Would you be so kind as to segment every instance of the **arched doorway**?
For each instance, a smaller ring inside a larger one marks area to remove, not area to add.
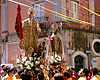
[[[80,70],[80,68],[84,68],[84,58],[82,56],[78,55],[79,56],[76,56],[74,60],[75,64],[75,68],[78,70]]]
[[[75,67],[75,58],[79,57],[80,55],[83,59],[83,64],[84,64],[83,68],[88,68],[88,59],[86,54],[80,51],[76,51],[72,56],[72,65],[74,69]]]

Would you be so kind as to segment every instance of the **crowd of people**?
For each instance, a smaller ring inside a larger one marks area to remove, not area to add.
[[[66,65],[62,64],[52,64],[49,68],[45,68],[45,66],[42,70],[36,69],[35,70],[33,66],[33,69],[20,69],[13,67],[15,68],[11,68],[7,66],[5,67],[6,66],[2,66],[2,68],[0,72],[0,74],[2,78],[1,80],[100,80],[100,73],[99,75],[98,70],[97,68],[93,68],[92,70],[92,68],[88,69],[80,69],[80,71],[78,71],[73,68],[66,67]]]

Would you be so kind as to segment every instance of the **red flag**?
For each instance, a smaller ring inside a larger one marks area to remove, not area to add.
[[[20,15],[21,8],[19,4],[18,3],[17,11],[17,15],[16,19],[15,28],[17,34],[20,40],[23,38],[22,33],[22,27],[21,14]]]

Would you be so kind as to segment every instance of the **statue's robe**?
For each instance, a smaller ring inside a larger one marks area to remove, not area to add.
[[[28,20],[24,22],[22,30],[23,32],[23,39],[21,39],[20,44],[20,48],[26,50],[26,55],[31,55],[29,54],[33,52],[34,49],[34,52],[38,52],[38,35],[39,27],[39,23],[33,19],[33,20],[30,21]]]
[[[55,50],[58,54],[62,54],[62,41],[61,36],[58,32],[55,37]]]

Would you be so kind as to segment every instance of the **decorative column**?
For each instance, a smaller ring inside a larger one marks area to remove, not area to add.
[[[2,40],[2,65],[4,63],[8,63],[8,54],[7,50],[8,52],[7,48],[7,44],[8,32],[8,0],[1,0],[1,26],[2,32],[1,36]]]

